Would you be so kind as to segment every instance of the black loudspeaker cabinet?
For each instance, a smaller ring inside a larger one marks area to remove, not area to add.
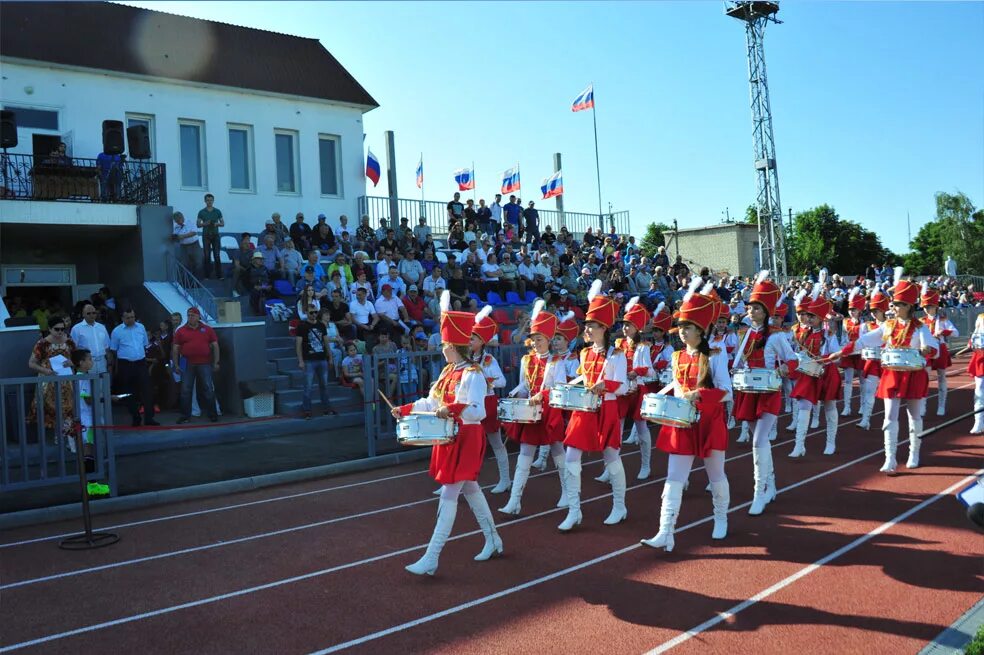
[[[114,120],[104,120],[102,124],[103,148],[103,152],[110,155],[116,155],[123,154],[125,150],[123,125],[122,121]]]
[[[126,129],[129,156],[133,159],[147,159],[151,158],[149,132],[146,125],[133,125]]]
[[[18,142],[16,119],[14,111],[4,110],[0,112],[0,148],[13,148],[17,146]]]

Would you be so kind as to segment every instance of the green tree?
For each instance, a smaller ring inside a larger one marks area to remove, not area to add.
[[[914,274],[939,274],[943,272],[943,263],[947,255],[953,257],[957,261],[958,273],[979,275],[984,274],[984,210],[976,210],[970,199],[959,191],[953,194],[942,192],[936,194],[936,215],[935,220],[922,226],[910,243],[910,252],[905,259],[905,265],[908,271]]]
[[[848,275],[862,273],[869,264],[887,262],[894,257],[882,244],[878,235],[855,222],[841,219],[833,208],[825,204],[796,215],[794,222],[794,229],[787,241],[787,262],[790,273],[795,275],[819,267],[827,267],[830,271]]]
[[[640,247],[642,255],[650,258],[656,254],[658,247],[665,246],[665,240],[663,232],[668,231],[672,231],[672,226],[661,222],[655,222],[649,224],[646,229],[646,233],[641,242]]]
[[[940,272],[945,258],[943,242],[943,231],[941,223],[933,221],[923,225],[910,243],[910,252],[904,256],[904,267],[907,272],[916,275],[935,274]]]
[[[757,225],[759,222],[758,211],[754,203],[747,206],[745,214],[744,222]]]

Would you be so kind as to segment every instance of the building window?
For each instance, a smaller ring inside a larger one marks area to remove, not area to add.
[[[230,168],[230,190],[250,192],[254,190],[254,162],[253,149],[252,126],[236,124],[228,124]]]
[[[340,169],[338,164],[340,157],[340,136],[321,134],[319,138],[319,151],[321,186],[321,195],[338,197],[342,196],[341,189]]]
[[[154,161],[156,153],[156,140],[154,118],[152,115],[143,114],[127,113],[125,117],[126,119],[126,128],[137,126],[145,126],[148,132],[150,145],[150,151],[149,160]],[[129,154],[132,158],[132,153]]]
[[[297,131],[275,130],[277,189],[278,193],[299,193],[298,175],[299,171],[298,150],[297,146],[298,140]]]
[[[29,108],[11,105],[4,105],[3,109],[15,112],[15,118],[18,128],[37,129],[55,131],[59,130],[59,114],[57,110]]]
[[[179,120],[180,140],[181,188],[204,190],[207,184],[206,170],[205,135],[205,125],[202,121]]]

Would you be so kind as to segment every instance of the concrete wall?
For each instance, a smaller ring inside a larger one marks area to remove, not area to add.
[[[304,211],[312,224],[320,211],[337,223],[337,215],[345,213],[356,226],[357,199],[365,190],[362,109],[310,99],[284,98],[251,91],[240,91],[170,81],[146,79],[4,60],[0,103],[60,111],[60,134],[70,134],[72,156],[93,158],[102,150],[101,123],[108,118],[126,122],[126,114],[139,114],[153,118],[153,160],[166,163],[168,203],[193,218],[202,207],[205,191],[215,194],[217,207],[224,212],[227,232],[263,230],[264,220],[278,210],[289,224],[297,211]],[[188,119],[205,122],[206,189],[183,189],[181,183],[178,119]],[[253,126],[254,192],[230,191],[229,123]],[[298,131],[299,167],[299,194],[288,194],[276,192],[275,128]],[[341,196],[329,197],[320,195],[319,134],[336,135],[340,140]],[[30,153],[32,130],[19,129],[20,144],[15,152]]]
[[[677,247],[684,261],[696,271],[703,266],[709,267],[712,272],[739,276],[754,275],[758,270],[758,247],[757,226],[742,224],[722,224],[708,227],[680,230],[678,234],[671,232],[666,233],[667,243],[667,250],[672,262],[677,252]]]

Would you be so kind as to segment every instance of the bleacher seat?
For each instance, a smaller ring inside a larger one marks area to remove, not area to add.
[[[490,317],[500,325],[509,324],[514,323],[512,313],[507,310],[503,309],[495,309]]]
[[[239,243],[236,238],[230,235],[222,235],[220,239],[220,250],[239,250]]]
[[[487,298],[488,304],[495,306],[503,306],[507,304],[496,292],[490,291],[487,294]]]
[[[525,294],[524,302],[528,304],[536,301],[538,297],[536,293],[532,291],[527,291]]]
[[[436,259],[442,266],[446,266],[448,261],[447,256],[444,252],[440,251],[436,251],[435,256],[436,254]]]
[[[515,305],[522,304],[522,300],[517,292],[511,291],[507,291],[505,297],[507,303]]]
[[[480,297],[476,294],[471,292],[469,294],[468,292],[468,297],[475,300],[479,307],[483,306],[484,304]]]
[[[226,250],[220,250],[219,257],[220,264],[231,264],[232,261],[230,256]]]
[[[273,282],[274,289],[280,296],[291,296],[295,295],[295,290],[288,280],[278,279]]]
[[[511,329],[504,329],[500,331],[499,339],[501,344],[511,344],[511,340],[513,332]]]

